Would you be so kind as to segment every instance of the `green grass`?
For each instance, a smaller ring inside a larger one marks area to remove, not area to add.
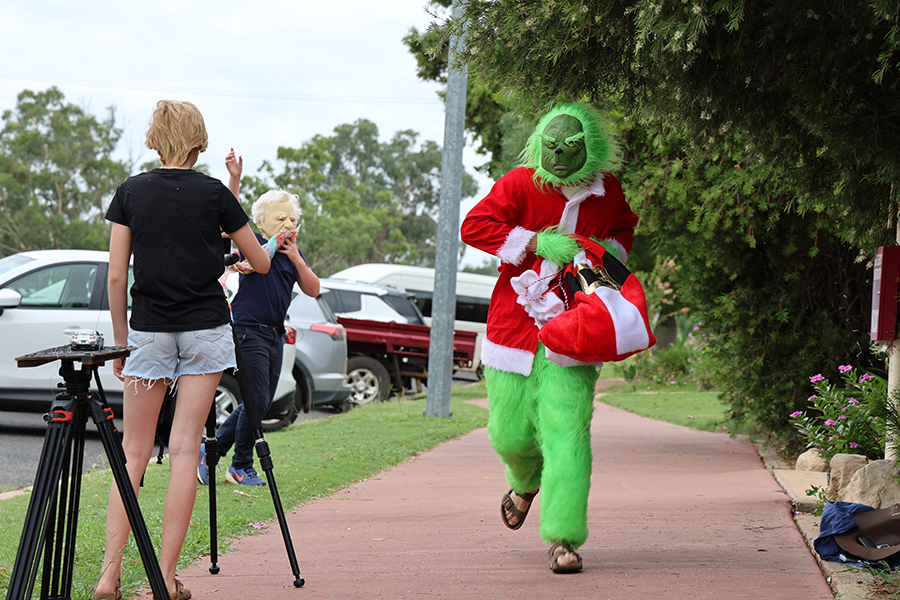
[[[644,383],[617,384],[604,391],[600,401],[643,416],[705,431],[720,431],[730,422],[725,413],[727,407],[719,400],[717,391],[699,391],[689,386],[669,385],[648,385]]]
[[[441,444],[487,424],[487,410],[464,403],[466,399],[486,397],[484,382],[452,388],[452,418],[424,418],[425,399],[417,397],[364,406],[329,418],[300,422],[286,429],[266,435],[275,466],[274,471],[284,509],[289,510],[357,482]],[[701,392],[681,386],[649,386],[645,384],[619,384],[605,391],[601,401],[641,415],[703,430],[718,430],[726,421],[724,409],[715,392]],[[103,551],[107,495],[113,478],[109,470],[91,471],[83,477],[73,589],[73,598],[88,598],[99,573]],[[227,553],[230,543],[239,537],[257,533],[250,524],[273,520],[275,516],[268,490],[239,490],[223,483],[217,486],[219,552]],[[0,502],[0,590],[7,590],[29,497],[27,494]],[[153,540],[157,544],[169,466],[152,464],[147,470],[139,504]],[[201,486],[181,560],[186,566],[209,552],[208,488]],[[123,590],[133,593],[146,587],[146,574],[132,539],[123,562]],[[222,482],[227,460],[219,465],[217,481]]]
[[[425,398],[405,399],[363,406],[328,418],[299,422],[286,429],[266,435],[274,463],[274,474],[285,511],[331,493],[400,463],[445,441],[486,425],[488,411],[465,403],[464,399],[485,397],[484,382],[453,389],[452,418],[424,418]],[[83,477],[73,587],[73,598],[88,598],[100,571],[103,552],[107,497],[112,481],[111,471],[90,472]],[[275,519],[270,493],[266,489],[246,491],[223,483],[217,487],[219,551],[224,554],[234,539],[257,531],[249,524]],[[7,590],[30,495],[26,494],[0,502],[0,590]],[[154,462],[148,467],[140,497],[140,505],[152,539],[158,544],[165,490],[168,480],[168,464],[158,465]],[[208,488],[201,486],[182,554],[182,562],[186,565],[209,552]],[[136,592],[146,586],[146,577],[141,560],[132,539],[123,562],[122,584],[124,591]],[[225,461],[219,463],[217,482],[224,482]]]

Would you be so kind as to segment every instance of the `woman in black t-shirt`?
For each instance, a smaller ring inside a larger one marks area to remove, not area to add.
[[[190,599],[191,594],[174,575],[195,501],[197,482],[195,475],[203,429],[222,371],[234,365],[234,352],[228,305],[217,280],[223,272],[222,232],[228,233],[257,272],[267,273],[271,262],[250,228],[247,217],[234,195],[219,181],[191,169],[208,144],[203,117],[193,103],[160,101],[154,110],[146,136],[146,146],[157,151],[163,167],[128,178],[117,190],[105,218],[113,222],[110,242],[109,299],[115,346],[136,346],[127,359],[114,361],[114,374],[125,382],[123,443],[129,476],[137,494],[141,478],[153,451],[157,418],[169,384],[177,390],[176,408],[169,441],[170,476],[163,515],[159,565],[172,600]],[[122,554],[131,528],[115,483],[111,488],[107,526],[107,539],[103,570],[93,596],[94,600],[117,600],[121,598],[120,581]],[[130,328],[127,318],[128,270],[132,255],[134,266]]]

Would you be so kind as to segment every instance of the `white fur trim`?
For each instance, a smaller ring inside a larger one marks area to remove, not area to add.
[[[612,238],[604,238],[606,242],[613,246],[617,253],[619,259],[623,264],[627,261],[628,253],[625,249],[623,245],[617,240]]]
[[[507,347],[492,342],[486,338],[482,339],[481,354],[481,363],[487,366],[501,371],[520,374],[524,376],[530,375],[534,359],[534,355],[529,351]]]
[[[601,367],[604,363],[599,361],[587,363],[579,361],[564,355],[556,353],[545,347],[545,355],[547,359],[562,367],[585,366],[592,366]]]
[[[566,233],[570,234],[575,233],[577,224],[580,204],[587,196],[586,194],[574,197],[567,202],[565,206],[559,223],[558,228],[561,233]]]
[[[519,265],[525,256],[527,246],[536,233],[517,226],[508,233],[508,237],[497,251],[496,256],[503,262],[515,265]]]
[[[578,220],[578,216],[581,203],[590,196],[605,196],[604,174],[602,172],[591,184],[582,188],[573,195],[567,202],[560,219],[559,226],[560,231],[566,233],[575,233]]]

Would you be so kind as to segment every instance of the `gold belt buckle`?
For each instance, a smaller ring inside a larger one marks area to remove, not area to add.
[[[596,266],[592,268],[588,265],[584,263],[577,263],[575,267],[577,275],[577,279],[583,292],[588,295],[593,294],[595,290],[602,286],[608,287],[620,292],[622,286],[617,283],[609,274],[605,267],[601,266]],[[588,278],[592,279],[589,282]]]

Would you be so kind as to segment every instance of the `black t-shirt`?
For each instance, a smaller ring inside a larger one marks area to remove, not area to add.
[[[140,331],[190,331],[213,328],[230,321],[229,308],[218,278],[224,273],[224,258],[221,231],[233,233],[250,221],[234,195],[218,180],[190,169],[155,169],[129,178],[118,187],[107,212],[106,219],[130,227],[132,235],[132,248],[135,280],[131,290],[132,300],[131,328]]]

